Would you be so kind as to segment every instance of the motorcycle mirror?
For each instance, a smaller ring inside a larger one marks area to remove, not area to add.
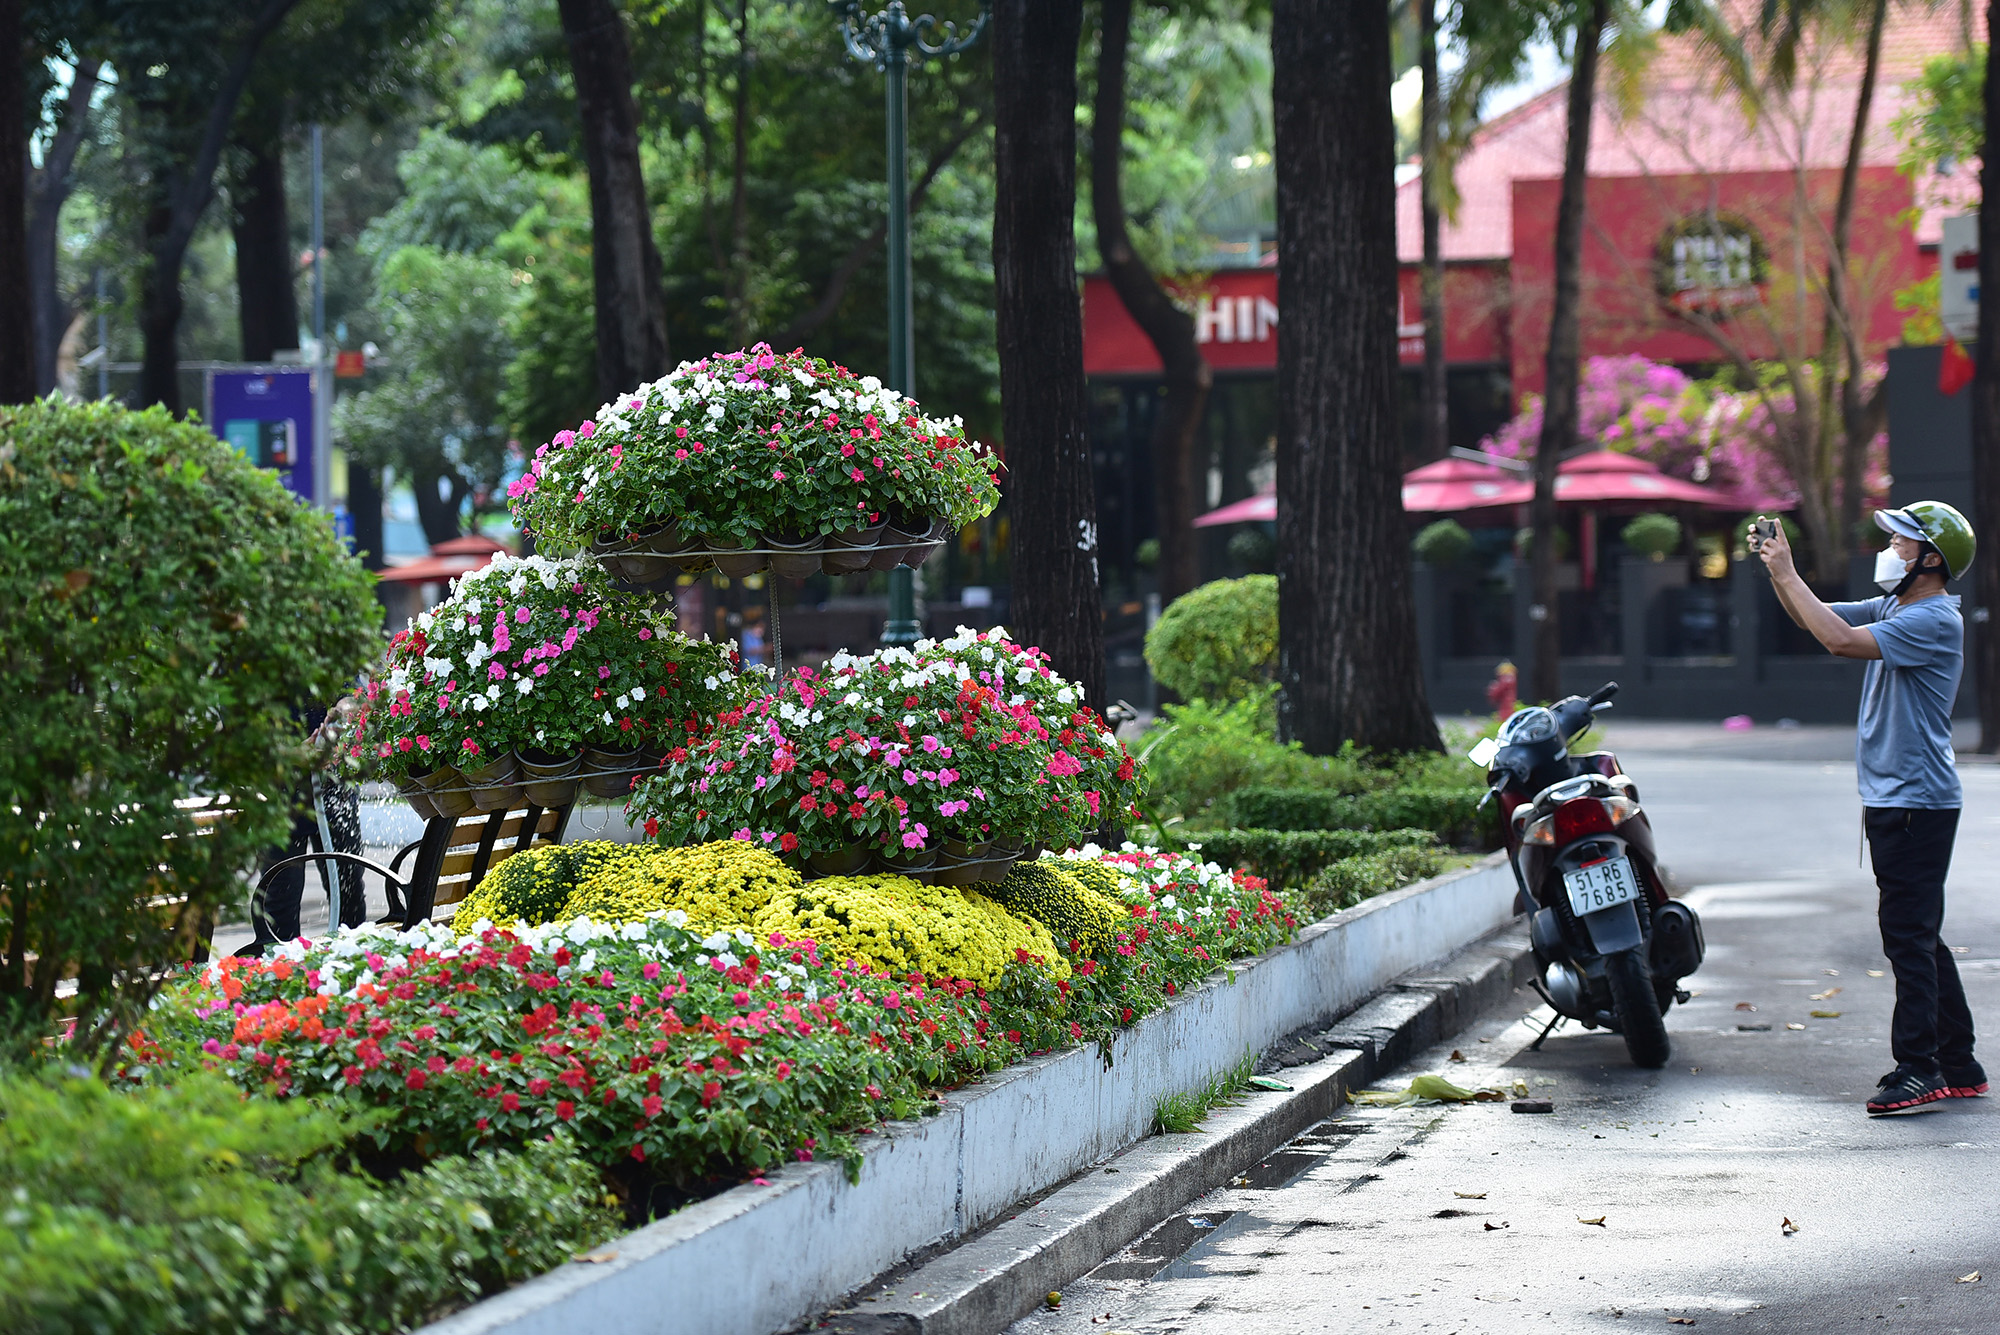
[[[1488,767],[1500,748],[1498,741],[1494,738],[1489,737],[1480,739],[1466,754],[1469,761],[1483,768]]]

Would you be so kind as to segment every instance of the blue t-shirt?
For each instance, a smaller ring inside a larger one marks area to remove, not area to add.
[[[1867,662],[1860,701],[1856,759],[1860,795],[1865,806],[1931,809],[1959,808],[1963,801],[1951,740],[1951,713],[1962,671],[1964,635],[1958,596],[1941,594],[1900,605],[1892,595],[1862,601],[1831,604],[1832,610],[1851,626],[1869,626],[1882,657]]]

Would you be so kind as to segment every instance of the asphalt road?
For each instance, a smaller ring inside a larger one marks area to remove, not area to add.
[[[1526,1084],[1556,1106],[1553,1116],[1512,1115],[1508,1104],[1348,1109],[1230,1188],[1213,1193],[1065,1293],[1060,1310],[1021,1319],[1012,1335],[1338,1331],[1430,1332],[1672,1330],[1993,1332],[2000,1322],[2000,1099],[1958,1101],[1927,1114],[1870,1121],[1859,1105],[1891,1063],[1886,1039],[1893,992],[1874,929],[1872,880],[1857,864],[1859,821],[1847,732],[1719,737],[1702,729],[1613,724],[1610,741],[1639,785],[1672,873],[1703,917],[1709,950],[1691,1002],[1669,1013],[1675,1058],[1658,1073],[1632,1068],[1617,1037],[1565,1026],[1536,1053],[1532,994],[1380,1083],[1398,1089],[1417,1073],[1441,1073],[1463,1086]],[[1983,1032],[2000,1027],[2000,768],[1965,765],[1966,809],[1949,890],[1946,930]],[[1981,1055],[2000,1075],[2000,1040]]]

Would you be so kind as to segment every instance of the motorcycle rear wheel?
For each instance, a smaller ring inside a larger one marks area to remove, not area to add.
[[[1662,1068],[1671,1059],[1671,1043],[1659,1005],[1645,944],[1604,956],[1605,974],[1614,1008],[1630,1056],[1635,1065],[1648,1069]]]

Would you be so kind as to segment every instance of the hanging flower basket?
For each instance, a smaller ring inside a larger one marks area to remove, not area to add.
[[[950,639],[856,657],[838,653],[820,670],[799,668],[770,693],[722,720],[713,734],[672,749],[661,768],[639,784],[630,808],[665,843],[690,845],[731,837],[769,847],[810,877],[891,871],[949,885],[1001,880],[1014,863],[1046,846],[1064,847],[1129,811],[1140,790],[1136,763],[1074,686],[1052,671],[1041,651],[1016,645],[1001,631],[961,631]]]
[[[459,817],[475,810],[504,810],[525,800],[549,808],[575,802],[579,787],[603,798],[620,798],[672,748],[705,737],[719,717],[752,697],[762,677],[741,673],[734,646],[690,640],[675,630],[662,601],[614,590],[609,573],[590,558],[502,557],[454,582],[449,596],[393,638],[386,657],[368,683],[348,740],[348,761],[364,775],[393,780],[418,815]]]
[[[998,500],[995,456],[964,438],[959,419],[935,419],[875,379],[797,352],[782,355],[760,346],[691,363],[602,407],[597,417],[539,447],[527,473],[508,487],[514,516],[546,546],[592,553],[616,578],[646,587],[662,586],[679,573],[715,567],[734,577],[767,569],[792,578],[921,564],[950,534],[991,512]]]

